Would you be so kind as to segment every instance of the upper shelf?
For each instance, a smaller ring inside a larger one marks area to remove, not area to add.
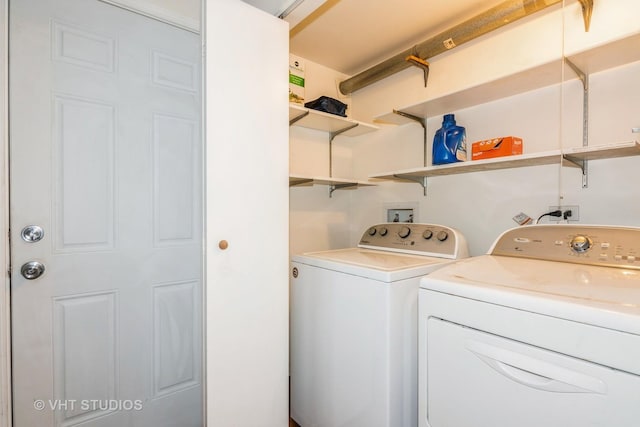
[[[561,150],[555,150],[541,153],[518,155],[492,159],[468,161],[443,165],[408,169],[373,175],[369,178],[401,180],[410,177],[426,177],[448,175],[464,173],[512,168],[518,167],[542,165],[558,163],[561,158]]]
[[[445,165],[409,169],[377,174],[369,177],[379,179],[406,180],[413,180],[410,178],[417,178],[494,170],[531,166],[557,164],[561,161],[564,166],[575,167],[581,167],[580,162],[584,160],[593,160],[640,155],[640,144],[635,141],[590,147],[583,147],[561,150],[511,156],[492,159],[467,161]]]
[[[331,133],[340,132],[340,135],[351,137],[357,136],[378,130],[379,128],[370,124],[353,120],[335,115],[307,108],[293,104],[289,104],[289,120],[292,125],[323,131]]]
[[[573,161],[598,160],[640,155],[640,144],[634,140],[629,142],[616,143],[598,146],[588,147],[578,147],[564,150],[563,155],[566,160]]]
[[[454,112],[459,110],[560,83],[565,79],[573,79],[578,77],[567,66],[563,74],[562,69],[564,58],[558,58],[555,60],[528,68],[516,73],[442,96],[396,109],[418,117],[432,117]],[[584,73],[588,75],[640,60],[640,33],[616,40],[579,52],[567,53],[566,58]],[[401,125],[415,122],[411,119],[389,112],[374,118],[374,122]]]

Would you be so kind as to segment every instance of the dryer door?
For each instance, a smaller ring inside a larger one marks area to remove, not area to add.
[[[623,427],[637,426],[640,410],[637,400],[640,395],[640,377],[551,351],[494,335],[433,317],[427,320],[427,377],[425,394],[427,399],[426,420],[421,420],[421,426],[440,427],[518,426],[523,427],[612,426]]]

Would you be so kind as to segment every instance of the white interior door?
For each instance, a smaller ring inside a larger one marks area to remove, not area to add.
[[[212,427],[285,427],[288,423],[288,144],[288,24],[239,0],[207,0],[206,5],[206,88],[207,276],[206,304],[207,308],[207,426]],[[222,239],[228,242],[227,250],[217,246]]]
[[[95,0],[16,0],[10,2],[10,156],[11,160],[12,326],[14,426],[202,426],[202,249],[201,42],[197,35]],[[21,273],[21,267],[29,262],[39,262],[46,268],[40,277],[27,281]],[[40,241],[26,242],[21,235],[24,226],[37,225],[45,232]]]

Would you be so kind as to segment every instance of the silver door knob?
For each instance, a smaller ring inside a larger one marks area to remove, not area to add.
[[[21,269],[21,273],[23,277],[29,280],[33,280],[39,278],[43,274],[45,270],[45,266],[41,263],[37,261],[32,261],[26,263],[22,265]]]

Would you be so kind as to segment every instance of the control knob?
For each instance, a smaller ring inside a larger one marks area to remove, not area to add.
[[[423,238],[427,240],[431,239],[433,235],[433,232],[430,230],[425,230],[422,235]]]
[[[398,236],[403,239],[409,236],[411,232],[410,228],[406,226],[403,226],[398,233]]]
[[[388,232],[388,231],[386,227],[381,227],[383,228],[380,228],[379,232],[380,236],[386,236]]]
[[[584,235],[576,235],[571,239],[570,246],[573,251],[577,253],[583,253],[589,250],[592,246],[592,242],[590,238]]]
[[[436,237],[439,241],[443,242],[448,239],[448,234],[446,231],[442,230],[438,232]]]
[[[375,227],[370,227],[367,232],[370,236],[374,236],[376,234],[376,230]]]

